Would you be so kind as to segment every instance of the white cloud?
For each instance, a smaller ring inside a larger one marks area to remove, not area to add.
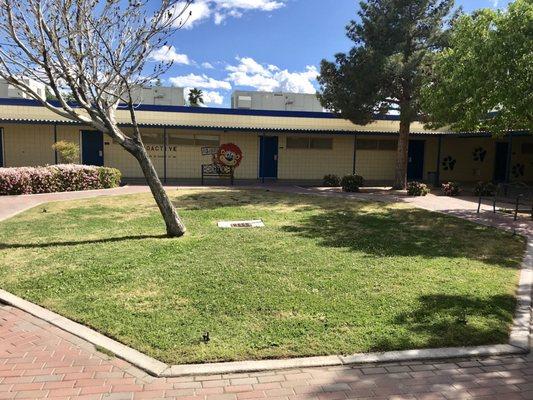
[[[190,61],[189,57],[185,54],[180,54],[176,52],[176,49],[172,46],[165,45],[160,48],[151,52],[150,55],[150,59],[154,61],[163,62],[173,62],[177,64],[181,64],[190,65]]]
[[[204,20],[210,17],[212,13],[209,1],[203,0],[198,0],[188,6],[183,14],[182,18],[179,19],[176,24],[186,29],[191,29],[198,24]],[[187,4],[183,1],[179,1],[174,7],[175,12],[181,12]]]
[[[214,69],[214,67],[211,63],[207,62],[204,62],[201,64],[202,68],[207,69]]]
[[[284,6],[284,0],[277,1],[271,0],[214,0],[218,7],[225,9],[234,9],[251,10],[272,11],[280,8]]]
[[[243,16],[244,12],[251,11],[259,11],[270,12],[285,6],[286,0],[197,0],[187,8],[181,21],[184,22],[184,28],[190,29],[207,19],[213,17],[214,23],[218,25],[225,21],[228,17],[239,18]],[[176,4],[174,9],[178,11],[182,11],[185,4],[182,0]]]
[[[216,12],[214,16],[214,21],[216,25],[220,25],[224,20],[226,17],[225,15],[220,13]]]
[[[217,80],[208,76],[204,74],[198,75],[191,73],[188,75],[173,77],[169,78],[169,81],[172,85],[180,87],[188,87],[206,89],[214,89],[231,90],[231,85],[228,81]]]
[[[219,92],[215,91],[207,91],[203,93],[203,96],[205,104],[209,104],[222,105],[224,101],[224,98]]]
[[[290,72],[286,69],[282,70],[278,67],[274,65],[261,65],[253,59],[249,57],[237,58],[239,64],[235,66],[230,66],[226,67],[228,74],[227,80],[238,86],[245,86],[254,88],[261,91],[278,91],[298,93],[315,93],[316,89],[313,83],[316,79],[318,72],[316,66],[307,66],[305,71],[297,72]]]

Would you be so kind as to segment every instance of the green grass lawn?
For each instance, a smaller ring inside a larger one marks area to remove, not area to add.
[[[189,230],[185,238],[165,239],[163,222],[149,194],[45,204],[0,223],[0,287],[94,328],[103,333],[163,361],[173,363],[234,360],[318,355],[443,346],[474,345],[506,342],[515,307],[514,293],[525,242],[519,237],[451,217],[398,205],[359,202],[339,198],[278,194],[265,190],[221,190],[211,191],[175,191],[171,194]],[[248,219],[263,218],[266,229],[221,230],[215,225],[219,220]],[[202,342],[203,332],[209,332],[210,342]]]

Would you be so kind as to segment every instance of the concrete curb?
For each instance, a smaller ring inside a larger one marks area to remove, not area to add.
[[[340,355],[283,359],[196,364],[168,365],[105,336],[87,327],[12,294],[0,289],[0,301],[22,310],[65,331],[103,348],[155,377],[176,377],[180,376],[251,372],[309,367],[318,367],[387,362],[394,362],[499,355],[529,353],[530,327],[532,315],[533,266],[533,240],[528,240],[525,256],[522,265],[517,293],[518,304],[510,335],[509,344],[503,344],[483,346],[440,348],[346,355]]]
[[[533,238],[528,238],[526,248],[526,252],[522,264],[520,275],[519,283],[516,294],[517,300],[517,307],[510,335],[509,344],[515,346],[529,351],[531,343],[533,343],[533,332],[530,331],[533,324],[533,301],[532,297],[533,291]]]
[[[533,274],[533,238],[527,238],[527,246],[521,269],[519,284],[517,290],[517,306],[508,344],[481,346],[427,349],[346,355],[339,355],[285,359],[175,365],[168,365],[101,334],[87,327],[12,294],[0,289],[0,301],[26,312],[92,344],[100,347],[155,377],[175,377],[191,375],[204,375],[230,373],[255,372],[259,371],[311,367],[337,366],[342,365],[438,359],[517,354],[524,354],[530,352],[530,343],[533,343],[533,335],[531,331],[533,312],[532,308]]]
[[[168,365],[105,336],[87,327],[21,298],[10,293],[0,289],[0,301],[26,312],[59,328],[65,331],[83,339],[92,344],[108,350],[123,360],[127,361],[150,374],[156,376],[160,376],[168,367]]]
[[[482,346],[444,348],[397,351],[374,353],[364,353],[345,356],[339,355],[268,360],[176,365],[168,365],[105,336],[87,327],[12,294],[0,289],[0,301],[26,312],[92,344],[103,348],[151,375],[155,377],[172,377],[251,372],[299,368],[333,366],[387,362],[395,362],[483,356],[518,354],[526,354],[530,349],[510,344],[505,344]]]

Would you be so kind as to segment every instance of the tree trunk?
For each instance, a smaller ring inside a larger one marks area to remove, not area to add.
[[[393,188],[398,190],[402,190],[406,189],[407,185],[407,178],[408,156],[409,144],[410,126],[410,122],[405,121],[401,120],[400,124],[399,137],[398,141],[397,154],[396,168],[395,173],[395,179]]]
[[[138,161],[140,165],[146,180],[151,190],[153,196],[165,221],[167,234],[170,237],[181,237],[186,231],[185,226],[181,220],[175,208],[171,202],[159,178],[151,160],[148,155],[144,147],[142,146],[136,146],[136,150],[132,153]]]

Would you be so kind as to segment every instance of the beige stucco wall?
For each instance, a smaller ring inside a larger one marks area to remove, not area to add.
[[[533,182],[533,154],[528,154],[523,152],[522,145],[524,143],[533,143],[533,139],[530,135],[530,137],[517,137],[513,138],[512,150],[512,157],[511,168],[518,164],[522,164],[524,168],[524,176],[514,176],[512,169],[510,176],[512,180],[519,180],[529,182]]]
[[[188,130],[167,129],[167,134],[187,136],[194,135],[206,135],[220,138],[218,143],[233,143],[240,147],[243,153],[243,159],[235,174],[236,179],[257,179],[258,152],[257,135],[249,133],[233,133],[229,132]],[[169,143],[167,147],[167,178],[201,178],[201,165],[211,163],[211,156],[205,156],[201,154],[201,146],[183,145],[177,145]],[[118,168],[125,177],[142,177],[142,172],[136,160],[120,146],[105,136],[104,141],[104,162],[106,166]],[[149,154],[159,175],[163,178],[164,172],[164,158],[163,141],[158,144],[146,143]],[[148,129],[144,128],[141,133],[158,133],[162,141],[163,128]]]
[[[286,149],[287,134],[275,134],[279,137],[278,178],[284,180],[321,180],[325,174],[336,174],[340,176],[352,173],[354,139],[352,135],[333,135],[333,149]],[[452,180],[465,183],[492,179],[494,172],[494,162],[496,143],[506,139],[449,137],[443,136],[440,164],[441,181]],[[54,143],[54,125],[34,124],[3,124],[4,163],[5,167],[54,164],[55,160],[52,144]],[[217,136],[220,143],[234,143],[240,147],[243,153],[243,160],[236,172],[236,179],[257,179],[259,166],[259,133],[238,131],[167,129],[168,134],[189,135],[193,134]],[[211,162],[211,156],[201,156],[201,146],[169,145],[172,149],[167,150],[167,178],[200,178],[202,164]],[[358,149],[356,156],[356,172],[361,175],[368,181],[391,181],[394,177],[396,150],[366,150]],[[104,135],[104,165],[115,167],[121,170],[124,177],[143,177],[135,159],[108,137]],[[524,166],[524,175],[515,177],[511,170],[511,179],[533,182],[533,154],[527,154],[522,151],[522,143],[533,143],[533,136],[513,138],[513,146],[511,167],[520,164]],[[436,171],[438,138],[427,136],[413,136],[411,140],[423,140],[425,144],[424,179],[428,180],[428,173]],[[71,141],[79,144],[82,127],[69,125],[57,125],[57,139]],[[164,171],[162,143],[158,148],[150,149],[149,153],[161,178]],[[479,147],[485,149],[487,154],[483,162],[474,160],[473,151]],[[457,160],[454,170],[445,170],[442,161],[449,156]],[[163,128],[144,128],[143,133],[158,133],[162,138]],[[394,139],[392,135],[379,137]]]
[[[4,144],[4,165],[7,167],[15,167],[52,164],[55,162],[54,153],[52,146],[54,142],[53,130],[53,126],[49,125],[40,125],[22,124],[18,125],[10,124],[0,126],[3,128]]]
[[[335,174],[341,176],[352,173],[353,167],[353,136],[333,136],[333,149],[286,149],[286,142],[287,135],[280,135],[278,143],[279,150],[278,159],[278,179],[284,179],[321,180],[327,174]],[[297,137],[300,135],[291,135],[291,137]]]
[[[77,126],[73,126],[57,125],[57,141],[65,141],[72,142],[76,144],[81,148],[80,137],[80,133],[81,129]],[[61,162],[60,156],[58,154],[58,161]],[[81,153],[80,156],[81,159]]]
[[[233,143],[240,147],[243,154],[243,158],[240,165],[235,172],[235,177],[238,179],[258,179],[259,151],[259,137],[257,133],[241,132],[243,133],[233,132],[227,132],[222,134],[221,135],[221,143]],[[210,162],[208,157],[204,157],[202,161],[206,164]]]
[[[496,142],[490,138],[444,138],[442,144],[440,174],[442,182],[450,180],[462,182],[487,181],[492,179],[494,171],[494,159]],[[481,148],[487,151],[484,161],[475,161],[473,154],[476,148]],[[449,157],[456,161],[454,168],[446,170],[446,166],[442,164]]]

